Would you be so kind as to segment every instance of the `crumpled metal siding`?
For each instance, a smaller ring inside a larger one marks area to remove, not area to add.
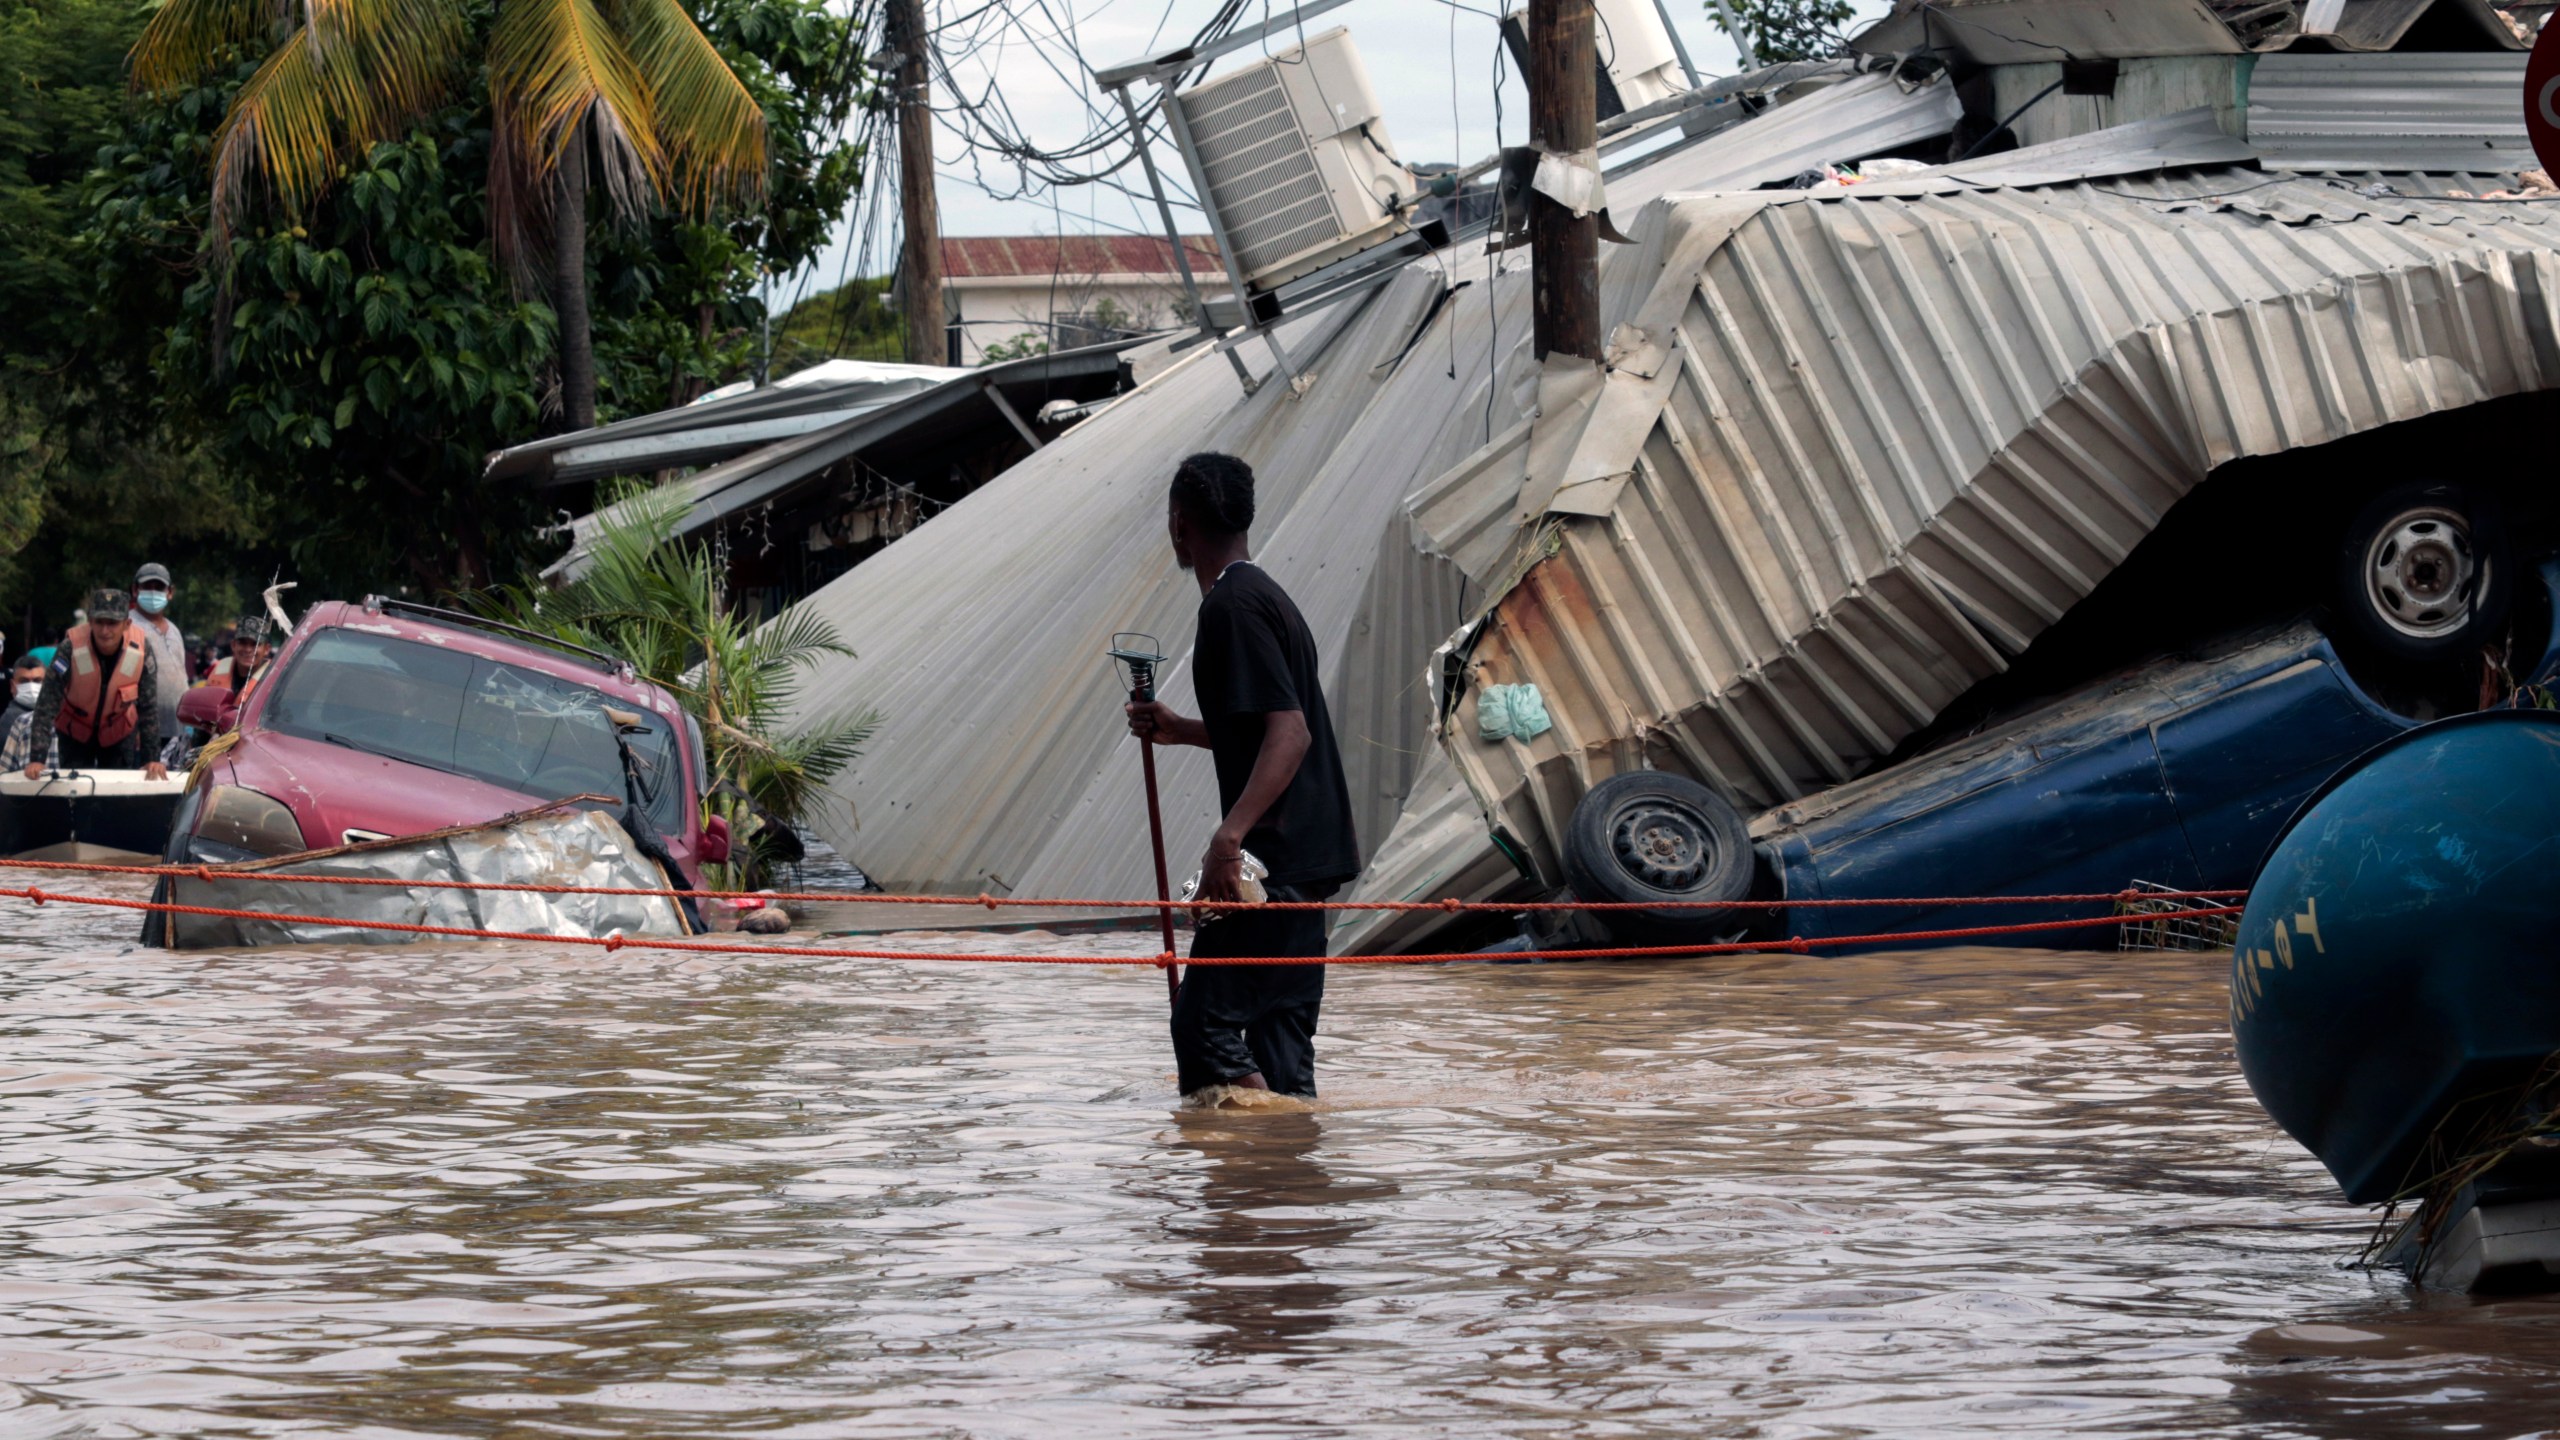
[[[1476,681],[1539,683],[1556,728],[1533,742],[1477,740],[1463,699],[1447,741],[1464,775],[1553,877],[1550,840],[1590,782],[1646,762],[1700,775],[1750,811],[1850,777],[2015,653],[2094,587],[2190,486],[2226,460],[2298,447],[2560,381],[2560,269],[2546,208],[2362,196],[2341,186],[2226,171],[2187,176],[2156,202],[2116,185],[1862,198],[1766,197],[1738,224],[1723,201],[1670,202],[1647,222],[1731,232],[1658,325],[1679,373],[1611,505],[1538,522],[1503,555],[1532,561],[1475,643]],[[1477,524],[1488,499],[1461,489],[1421,497],[1422,528],[1487,555]]]
[[[2537,165],[2524,125],[2523,78],[2528,56],[2520,53],[2396,53],[2384,54],[2280,54],[2259,57],[2248,82],[2248,140],[2268,168],[2279,170],[2513,171]]]
[[[666,889],[668,879],[635,846],[617,820],[599,810],[547,813],[420,838],[346,847],[312,856],[211,867],[220,882],[172,876],[170,898],[174,903],[291,915],[565,936],[682,936],[686,928],[673,900],[667,897],[462,890],[448,887],[344,886],[254,879],[258,869],[281,868],[295,874],[629,889]],[[169,918],[173,948],[411,943],[438,937],[336,924],[315,925],[173,913]]]

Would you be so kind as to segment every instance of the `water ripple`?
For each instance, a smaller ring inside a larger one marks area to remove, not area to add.
[[[2212,959],[2006,953],[1335,973],[1323,1040],[1324,1104],[1312,1114],[1176,1115],[1154,973],[442,947],[172,955],[132,946],[126,917],[48,905],[0,945],[0,1434],[768,1436],[1276,1433],[1629,1435],[2027,1432],[2358,1436],[2547,1428],[2560,1396],[2560,1304],[2430,1300],[2336,1264],[2364,1234],[2314,1163],[2264,1123],[2232,1066]],[[1144,938],[972,937],[959,944],[1145,952]]]

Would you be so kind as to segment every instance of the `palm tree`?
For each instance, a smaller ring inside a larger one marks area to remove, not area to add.
[[[248,204],[251,179],[263,177],[281,209],[293,214],[328,188],[348,158],[391,138],[465,91],[473,60],[485,71],[493,114],[491,221],[501,251],[523,277],[546,255],[559,327],[563,416],[573,430],[594,424],[595,379],[587,306],[585,253],[591,164],[615,218],[636,221],[653,203],[699,214],[724,201],[753,202],[763,193],[768,155],[763,111],[678,0],[500,0],[480,54],[471,55],[484,0],[166,0],[147,25],[132,54],[134,84],[149,94],[192,84],[236,55],[264,51],[266,58],[233,98],[216,138],[210,248],[218,265],[228,263],[228,237]]]
[[[877,725],[869,712],[781,733],[775,717],[790,709],[804,673],[826,656],[852,654],[831,625],[797,608],[763,623],[733,607],[724,581],[725,567],[709,549],[674,537],[686,501],[675,491],[633,484],[597,513],[597,530],[587,540],[589,569],[557,590],[537,584],[491,590],[473,597],[474,608],[496,619],[616,655],[674,694],[702,728],[712,784],[710,809],[726,819],[739,844],[735,859],[714,888],[752,888],[762,883],[773,850],[785,837],[765,828],[765,817],[788,823],[805,819],[818,802],[826,782],[853,762]]]

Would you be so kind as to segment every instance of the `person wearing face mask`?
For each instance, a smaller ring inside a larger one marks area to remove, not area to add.
[[[158,688],[158,736],[169,737],[178,734],[177,704],[188,677],[186,643],[180,626],[166,613],[175,592],[171,576],[165,565],[155,562],[143,564],[134,575],[132,633],[146,644],[153,656],[161,682]]]
[[[34,711],[43,687],[46,660],[32,651],[19,657],[11,672],[11,692],[4,714],[0,714],[0,774],[23,771],[28,760]]]

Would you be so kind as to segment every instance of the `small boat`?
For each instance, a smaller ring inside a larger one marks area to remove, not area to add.
[[[55,771],[33,781],[19,773],[0,778],[0,855],[24,859],[87,861],[158,860],[164,852],[171,822],[186,784],[183,773],[152,781],[140,770]]]
[[[2560,976],[2551,938],[2560,924],[2560,712],[2516,708],[2470,714],[2419,728],[2375,747],[2311,795],[2269,849],[2239,924],[2231,979],[2231,1024],[2241,1069],[2268,1114],[2326,1165],[2350,1202],[2417,1206],[2379,1255],[2425,1286],[2458,1289],[2560,1285]]]
[[[564,937],[679,937],[697,929],[678,902],[664,895],[577,894],[462,888],[450,882],[623,890],[676,889],[661,862],[651,859],[612,815],[594,807],[607,797],[581,796],[481,823],[264,859],[201,867],[201,874],[163,877],[153,900],[296,919],[153,912],[145,919],[143,942],[172,949],[319,944],[390,944],[444,938],[371,925],[398,924]],[[276,876],[329,876],[376,883],[334,884]]]

